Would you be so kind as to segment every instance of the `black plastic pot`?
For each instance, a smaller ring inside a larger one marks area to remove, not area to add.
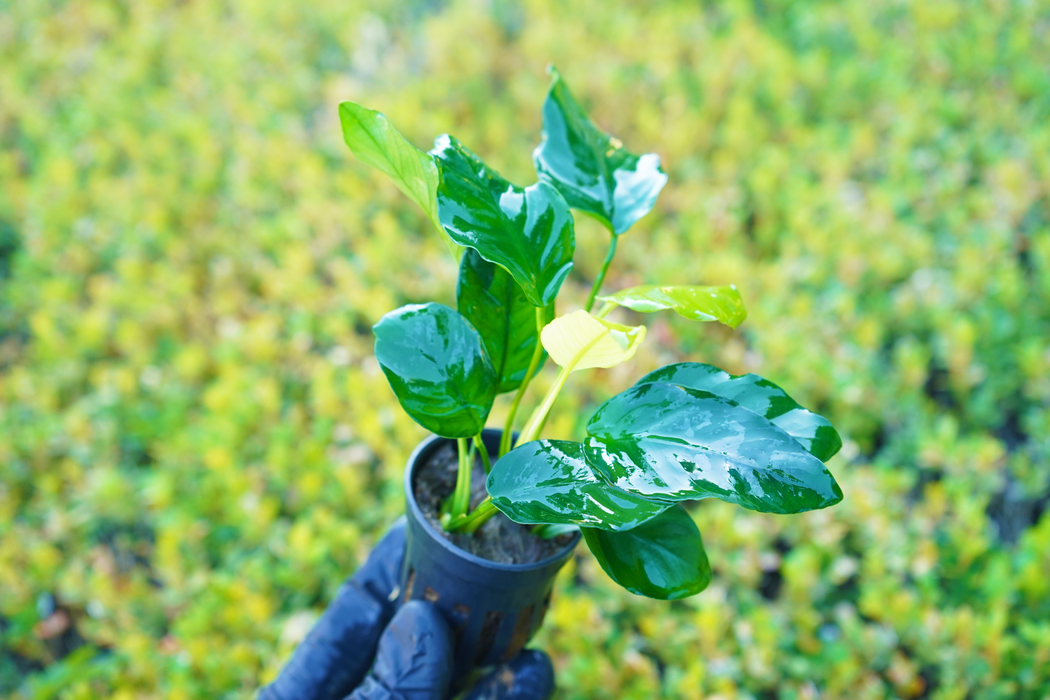
[[[409,459],[405,475],[406,511],[406,550],[401,575],[401,602],[419,598],[431,602],[444,614],[456,637],[456,649],[454,679],[461,681],[473,669],[500,663],[514,657],[541,626],[548,607],[555,576],[571,555],[580,538],[579,532],[568,545],[554,556],[535,563],[519,565],[496,563],[471,554],[453,545],[425,519],[415,498],[413,484],[415,468],[426,463],[439,448],[453,441],[433,435],[418,446]],[[497,454],[501,430],[485,429],[482,438],[491,455]]]

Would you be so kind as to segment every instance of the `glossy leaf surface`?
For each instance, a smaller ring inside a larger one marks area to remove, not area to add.
[[[441,436],[453,438],[475,436],[483,428],[495,396],[495,374],[479,334],[457,311],[436,303],[404,306],[385,315],[373,328],[376,338],[375,355],[402,407],[421,426]]]
[[[585,444],[587,461],[605,480],[627,491],[648,497],[677,501],[713,497],[757,511],[782,514],[802,512],[827,507],[842,500],[841,490],[822,462],[805,450],[799,442],[763,417],[713,393],[665,383],[648,383],[634,386],[603,404],[589,421]]]
[[[603,368],[611,367],[633,357],[646,335],[646,328],[642,326],[628,326],[600,319],[581,309],[554,320],[544,328],[541,337],[543,345],[555,363],[562,367],[570,367],[572,371],[598,367]]]
[[[529,303],[521,289],[505,269],[482,258],[476,250],[468,248],[462,257],[457,287],[457,308],[480,333],[496,373],[499,393],[516,390],[523,380],[540,336],[536,326],[535,308]],[[554,319],[554,303],[545,308],[545,323]]]
[[[405,195],[421,207],[446,240],[446,244],[458,258],[459,246],[454,243],[440,224],[437,203],[437,193],[440,180],[438,168],[432,156],[417,149],[402,136],[384,114],[361,106],[352,102],[344,102],[339,105],[339,115],[345,142],[357,159],[385,173]]]
[[[538,523],[573,524],[610,530],[620,530],[635,527],[665,510],[670,506],[619,489],[598,478],[584,458],[583,446],[577,442],[554,440],[538,440],[519,445],[497,461],[488,477],[487,488],[494,504],[513,521],[526,524]]]
[[[442,175],[437,194],[438,218],[455,243],[473,248],[485,259],[504,267],[521,287],[530,304],[536,307],[545,307],[553,302],[562,284],[572,268],[575,243],[572,215],[564,199],[552,185],[540,182],[523,189],[505,180],[452,137],[445,135],[438,138],[431,153],[437,159]]]
[[[553,79],[543,109],[543,137],[533,156],[537,174],[557,187],[571,207],[589,214],[600,220],[615,235],[620,235],[651,210],[667,180],[656,154],[638,156],[627,151],[619,140],[600,130],[591,120],[572,95],[558,72],[552,68]]]
[[[615,303],[638,312],[652,312],[669,309],[686,318],[699,321],[717,321],[734,328],[738,327],[745,319],[747,314],[738,290],[734,285],[722,286],[665,286],[643,285],[626,289],[611,295],[597,297],[602,301]]]
[[[592,528],[581,528],[588,546],[605,572],[617,583],[634,594],[662,600],[675,600],[698,594],[710,584],[712,573],[699,530],[692,519],[682,506],[678,505],[630,530],[618,532],[605,531]]]
[[[728,399],[764,417],[796,439],[808,451],[822,461],[826,462],[839,451],[842,445],[841,439],[836,430],[827,419],[802,407],[777,385],[755,374],[731,375],[715,366],[699,363],[675,363],[651,372],[639,380],[637,384],[660,382],[676,384],[708,392]]]

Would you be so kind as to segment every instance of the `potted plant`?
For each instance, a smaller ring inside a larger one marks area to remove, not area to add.
[[[542,439],[541,435],[550,410],[574,371],[615,365],[631,358],[646,336],[646,327],[614,323],[605,317],[618,305],[643,313],[670,309],[688,318],[738,326],[747,315],[735,286],[641,286],[599,295],[620,236],[651,209],[667,179],[655,154],[635,155],[593,124],[554,69],[553,79],[543,107],[543,137],[533,156],[539,181],[525,188],[508,182],[450,135],[440,136],[428,154],[407,143],[384,115],[349,102],[339,105],[344,138],[356,157],[386,173],[425,212],[459,262],[456,310],[437,303],[411,304],[390,312],[374,326],[376,357],[403,409],[433,435],[412,453],[405,477],[409,537],[399,593],[403,599],[427,598],[444,612],[458,635],[457,674],[513,656],[541,625],[554,577],[582,537],[608,576],[634,594],[673,600],[703,591],[712,576],[700,533],[681,503],[713,497],[764,513],[798,513],[835,505],[843,496],[825,463],[842,445],[830,422],[798,405],[780,387],[756,375],[733,376],[711,365],[687,362],[659,368],[600,406],[591,417],[581,442]],[[555,318],[555,299],[572,266],[575,245],[572,209],[594,217],[610,231],[610,248],[584,307]],[[524,391],[548,356],[560,369],[550,390],[514,436]],[[502,431],[485,428],[496,394],[514,393]]]

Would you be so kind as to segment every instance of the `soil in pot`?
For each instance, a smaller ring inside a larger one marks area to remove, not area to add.
[[[451,442],[436,450],[428,461],[416,469],[413,482],[414,496],[429,524],[457,547],[471,554],[497,563],[514,564],[525,564],[537,562],[557,554],[572,541],[573,534],[566,534],[547,540],[534,536],[528,526],[515,523],[501,513],[496,514],[480,527],[474,535],[444,532],[439,520],[441,504],[454,490],[458,467],[457,449]],[[471,503],[471,510],[487,496],[485,486],[486,476],[481,458],[477,457],[473,466]]]

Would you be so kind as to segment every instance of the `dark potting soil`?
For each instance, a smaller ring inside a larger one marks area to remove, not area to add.
[[[472,535],[445,532],[440,524],[439,517],[441,504],[454,490],[458,467],[457,451],[454,445],[448,444],[435,451],[431,459],[416,471],[413,482],[414,494],[418,505],[433,528],[458,547],[472,554],[494,562],[512,564],[525,564],[540,561],[557,553],[570,543],[573,535],[567,534],[546,540],[533,535],[527,526],[515,523],[500,512],[486,522]],[[487,496],[485,486],[486,476],[481,458],[476,456],[472,477],[471,510]]]

